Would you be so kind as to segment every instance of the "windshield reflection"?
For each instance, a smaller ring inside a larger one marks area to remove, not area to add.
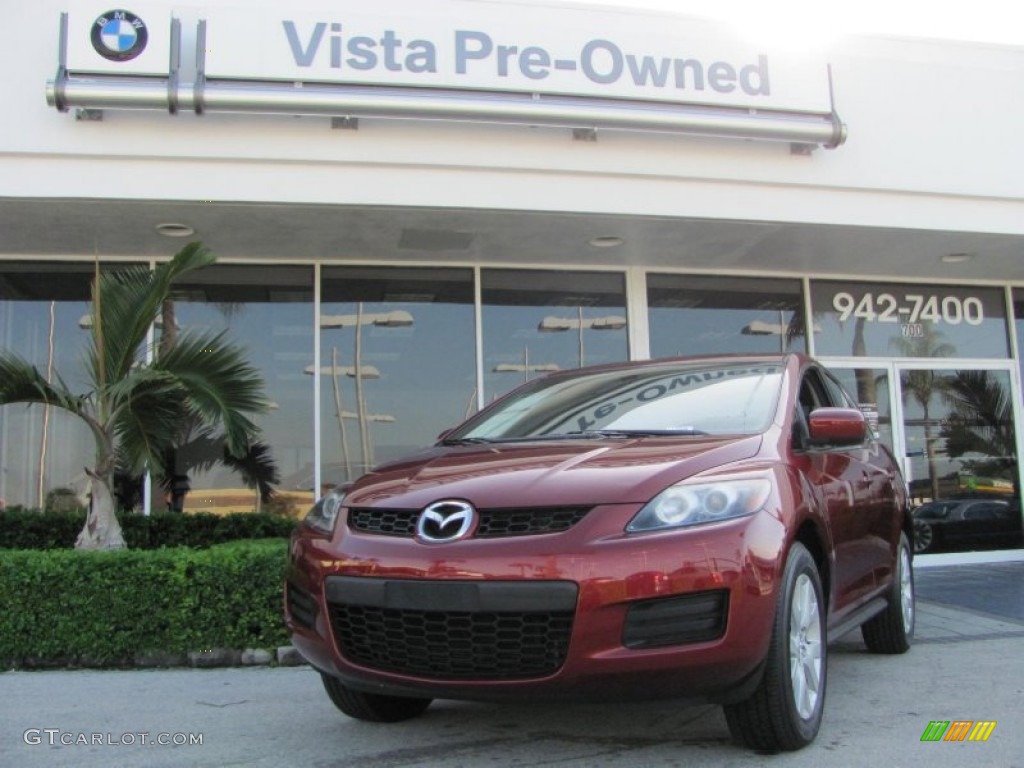
[[[774,416],[783,371],[779,365],[739,363],[721,366],[691,365],[661,365],[556,375],[530,382],[484,411],[461,428],[446,436],[443,444],[457,444],[534,439],[612,438],[762,433]]]

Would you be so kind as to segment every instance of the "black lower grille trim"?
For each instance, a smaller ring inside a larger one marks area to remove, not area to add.
[[[565,662],[574,621],[577,586],[570,582],[482,582],[391,580],[345,577],[330,577],[327,587],[331,623],[339,653],[353,663],[376,670],[436,680],[512,680],[544,677],[556,673]]]
[[[295,623],[308,628],[313,628],[318,610],[317,604],[313,596],[288,581],[286,591],[289,612]]]
[[[623,635],[623,645],[629,648],[640,649],[713,641],[721,637],[725,631],[728,612],[728,590],[717,590],[641,601],[630,606],[627,612]]]

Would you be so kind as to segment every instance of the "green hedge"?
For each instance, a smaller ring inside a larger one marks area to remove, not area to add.
[[[134,549],[148,549],[183,546],[202,548],[242,539],[288,537],[296,523],[294,519],[263,513],[245,513],[218,515],[207,513],[183,514],[161,512],[147,516],[131,513],[118,513],[127,547]],[[55,511],[41,511],[13,508],[0,511],[0,549],[57,549],[73,547],[85,521],[85,510]]]
[[[95,552],[55,550],[45,552],[0,550],[0,592],[4,604],[0,616],[0,663],[3,667],[27,665],[132,665],[142,654],[179,654],[210,649],[276,648],[289,642],[282,618],[282,586],[287,556],[286,540],[238,541],[201,550],[183,548]]]

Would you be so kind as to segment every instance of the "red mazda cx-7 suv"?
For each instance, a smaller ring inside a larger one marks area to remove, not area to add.
[[[419,453],[382,465],[318,501],[291,538],[285,616],[296,648],[321,673],[329,697],[347,716],[374,721],[397,721],[420,715],[434,698],[493,700],[514,697],[696,697],[721,703],[736,741],[763,750],[797,749],[813,740],[820,726],[826,690],[827,642],[859,626],[870,651],[899,654],[910,647],[914,625],[911,527],[905,485],[896,464],[837,381],[813,359],[791,355],[663,360],[609,365],[555,373],[529,382],[496,401]]]

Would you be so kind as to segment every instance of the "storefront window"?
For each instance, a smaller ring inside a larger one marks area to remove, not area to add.
[[[1013,301],[1017,347],[1017,353],[1021,370],[1021,381],[1024,382],[1024,288],[1015,288],[1012,293]]]
[[[482,296],[485,400],[490,400],[517,385],[550,371],[625,360],[628,356],[624,275],[617,273],[490,269],[482,271]]]
[[[321,344],[320,357],[322,484],[328,487],[357,477],[374,464],[393,459],[434,442],[441,431],[461,421],[477,409],[473,273],[469,269],[336,267],[322,269]],[[312,365],[297,369],[313,374]]]
[[[0,265],[0,347],[24,358],[52,382],[60,377],[72,392],[86,395],[92,388],[83,360],[88,340],[88,319],[94,265],[87,263],[30,263],[8,262]],[[75,505],[85,498],[88,482],[82,468],[94,464],[92,435],[80,419],[60,409],[41,406],[8,405],[0,408],[0,505],[41,508],[61,497],[63,504]]]
[[[650,274],[647,283],[651,353],[653,357],[732,353],[763,354],[806,350],[806,335],[800,280],[764,279],[663,274]]]
[[[900,371],[900,388],[903,405],[903,426],[906,444],[905,474],[911,497],[916,551],[923,553],[1021,547],[1022,527],[1016,443],[1009,371],[1000,370],[952,370],[907,368]]]
[[[186,427],[175,455],[174,478],[154,478],[152,509],[159,512],[172,506],[172,486],[187,489],[183,507],[185,512],[207,511],[218,513],[268,511],[292,515],[304,513],[312,499],[313,424],[312,389],[303,369],[313,361],[313,268],[308,266],[252,266],[218,264],[188,273],[174,284],[172,304],[166,307],[156,339],[165,338],[163,327],[173,327],[177,333],[190,329],[212,332],[226,331],[228,340],[246,349],[248,361],[262,373],[272,410],[256,419],[269,450],[263,458],[253,455],[245,472],[228,468],[218,457],[224,455],[221,443]],[[272,498],[263,500],[257,490],[257,478],[268,476],[271,461],[279,478]]]
[[[815,352],[818,356],[922,358],[1006,358],[1008,354],[1006,319],[1002,291],[992,288],[972,288],[827,281],[811,281],[811,300],[815,329]]]

